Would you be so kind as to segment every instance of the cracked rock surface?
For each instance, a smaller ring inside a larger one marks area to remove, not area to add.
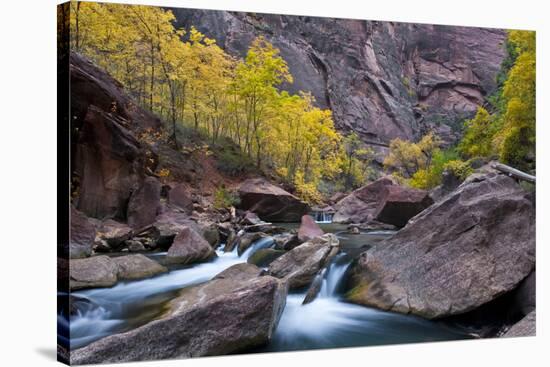
[[[401,313],[410,313],[432,319],[464,313],[476,308],[515,288],[535,267],[535,210],[532,203],[526,198],[526,194],[512,178],[492,173],[485,175],[475,175],[442,200],[411,219],[407,226],[392,237],[374,246],[362,254],[352,266],[350,282],[347,297],[352,302]]]

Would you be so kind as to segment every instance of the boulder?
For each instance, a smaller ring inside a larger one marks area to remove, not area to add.
[[[325,275],[326,271],[326,267],[325,267],[317,274],[311,284],[306,293],[306,295],[302,303],[304,305],[310,303],[314,301],[318,295],[322,287],[323,279]]]
[[[325,233],[314,220],[311,216],[307,215],[303,215],[301,219],[301,223],[298,232],[298,238],[301,242],[305,242],[316,237],[321,236]]]
[[[333,206],[336,211],[333,217],[333,222],[340,223],[362,223],[367,222],[373,219],[374,215],[380,204],[380,201],[385,192],[387,186],[395,185],[394,180],[388,177],[384,177],[360,188],[354,191],[349,195],[339,201],[335,204]]]
[[[516,290],[514,296],[514,310],[517,314],[526,315],[535,310],[536,306],[536,271],[533,271],[523,280]]]
[[[533,310],[527,315],[514,325],[501,336],[503,337],[515,337],[532,336],[536,336],[536,310]]]
[[[302,215],[306,214],[309,210],[309,206],[298,198],[279,187],[271,184],[267,180],[260,178],[245,180],[240,186],[238,190],[240,199],[239,208],[244,210],[248,210],[257,214],[262,220],[272,222],[295,222],[299,221]]]
[[[253,253],[247,260],[248,264],[253,264],[259,267],[265,267],[272,263],[276,259],[285,254],[285,251],[268,248],[263,248],[265,249],[260,249]]]
[[[96,230],[93,224],[86,216],[71,205],[70,212],[70,234],[69,251],[71,259],[83,258],[84,257],[91,256],[96,234]]]
[[[116,249],[120,248],[123,243],[128,240],[133,236],[133,229],[127,225],[113,220],[109,219],[102,223],[99,232],[97,236],[100,240],[104,240],[111,249]]]
[[[329,233],[315,238],[296,247],[278,258],[270,264],[268,271],[269,274],[285,280],[288,284],[290,289],[300,288],[309,285],[319,271],[335,256],[339,249],[339,242],[335,235]]]
[[[126,244],[129,252],[138,252],[145,251],[146,249],[144,245],[141,241],[135,240],[130,240],[126,241]]]
[[[71,356],[71,364],[79,365],[84,364],[109,363],[218,355],[242,352],[264,345],[269,342],[273,335],[286,302],[286,288],[282,282],[271,276],[257,276],[255,272],[235,277],[226,277],[221,274],[215,279],[201,285],[184,289],[179,296],[170,302],[168,311],[160,318],[128,332],[109,336],[82,348],[72,351]]]
[[[387,185],[380,198],[380,203],[376,211],[373,216],[377,221],[394,225],[400,227],[404,227],[410,219],[428,207],[433,204],[433,200],[427,191],[421,190],[395,185]]]
[[[410,313],[432,319],[464,313],[475,309],[514,289],[533,270],[535,262],[535,213],[532,203],[525,198],[525,193],[513,179],[502,175],[485,175],[473,180],[467,180],[456,190],[412,219],[407,226],[388,239],[377,244],[361,254],[351,267],[347,299],[353,302],[395,312]]]
[[[206,261],[209,260],[215,256],[215,252],[207,241],[195,230],[189,227],[183,227],[179,233],[175,238],[166,255],[166,261],[169,263],[174,263],[187,264]]]
[[[75,259],[70,261],[70,290],[76,290],[85,288],[108,287],[113,285],[117,282],[118,266],[109,257],[102,255],[104,256],[96,256],[83,259]]]
[[[215,248],[219,245],[220,241],[220,234],[216,224],[211,224],[204,226],[202,230],[203,236],[212,247]]]
[[[172,244],[176,235],[186,227],[189,227],[200,233],[201,231],[197,223],[190,219],[189,215],[175,210],[169,209],[157,216],[156,220],[150,229],[148,229],[148,236],[155,241],[155,246],[164,249],[168,249]]]
[[[160,181],[153,177],[147,177],[140,188],[131,196],[128,206],[127,216],[129,225],[134,228],[141,228],[153,223],[159,211],[161,187]]]
[[[145,278],[153,276],[168,271],[165,267],[141,254],[136,254],[132,255],[129,255],[111,258],[118,268],[117,276],[119,280],[131,280]]]
[[[186,186],[182,184],[178,184],[170,189],[168,195],[168,202],[173,205],[187,211],[191,211],[193,208],[193,202],[191,197],[188,191]]]

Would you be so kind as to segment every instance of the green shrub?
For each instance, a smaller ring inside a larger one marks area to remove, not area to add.
[[[238,205],[240,202],[238,195],[234,192],[229,191],[222,185],[215,191],[214,196],[214,207],[218,209],[222,209],[227,208]]]
[[[465,162],[461,160],[451,160],[443,166],[444,170],[452,174],[458,178],[462,181],[466,179],[473,171],[471,167],[468,162]]]

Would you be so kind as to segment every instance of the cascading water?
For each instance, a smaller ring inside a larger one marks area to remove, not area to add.
[[[265,237],[255,242],[243,253],[239,256],[236,248],[231,252],[223,252],[223,245],[216,251],[217,257],[213,261],[175,270],[152,278],[136,281],[119,283],[111,288],[99,288],[74,292],[72,294],[87,300],[94,306],[78,312],[70,317],[71,347],[76,348],[81,347],[105,336],[115,333],[123,332],[141,325],[159,316],[164,310],[163,306],[166,302],[175,297],[180,289],[205,282],[211,279],[219,273],[233,265],[244,262],[255,252],[260,249],[272,246],[274,242],[271,237]],[[154,255],[161,258],[165,253]],[[69,296],[61,294],[58,296]]]
[[[306,292],[288,294],[286,306],[272,340],[267,346],[256,351],[277,351],[385,344],[434,340],[450,340],[464,338],[463,334],[434,323],[413,317],[389,313],[347,303],[339,296],[339,289],[350,261],[346,254],[341,253],[335,257],[326,270],[318,297],[308,304],[302,305]],[[217,274],[233,265],[244,262],[253,254],[260,249],[273,246],[274,242],[270,236],[255,242],[239,256],[236,248],[231,252],[223,252],[223,246],[216,251],[218,257],[210,262],[195,265],[181,269],[174,269],[167,273],[148,279],[119,283],[113,287],[77,291],[70,294],[86,300],[89,304],[70,316],[70,322],[67,326],[66,319],[59,322],[61,329],[70,327],[71,349],[79,348],[105,336],[131,330],[159,317],[164,312],[167,302],[176,297],[181,289],[210,280]],[[165,254],[152,255],[162,258]],[[66,293],[57,297],[69,297]]]
[[[333,213],[322,211],[311,212],[311,216],[314,218],[315,222],[325,224],[332,223]]]

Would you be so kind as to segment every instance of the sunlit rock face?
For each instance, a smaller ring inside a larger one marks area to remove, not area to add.
[[[339,19],[181,9],[172,9],[180,26],[189,27],[193,25],[234,55],[243,56],[255,36],[263,35],[280,50],[294,77],[294,84],[284,87],[294,92],[301,90],[309,91],[315,96],[319,106],[332,109],[337,127],[343,131],[355,130],[367,142],[385,145],[392,139],[398,137],[410,139],[417,137],[433,127],[446,142],[455,141],[462,120],[472,115],[477,108],[496,87],[495,80],[505,53],[503,46],[506,34],[504,30],[449,26]]]

